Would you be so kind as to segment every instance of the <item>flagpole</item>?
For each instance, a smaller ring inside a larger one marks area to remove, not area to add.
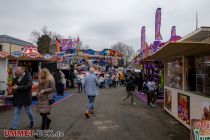
[[[198,28],[198,18],[197,9],[196,12],[196,31]]]

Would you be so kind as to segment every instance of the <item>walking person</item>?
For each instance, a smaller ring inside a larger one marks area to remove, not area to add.
[[[113,81],[111,73],[109,77],[109,83],[108,81],[109,88],[111,88],[113,84]]]
[[[148,90],[147,97],[147,101],[148,105],[150,105],[153,109],[154,107],[154,105],[156,98],[155,92],[157,87],[155,82],[154,81],[152,77],[151,77],[147,84]]]
[[[63,96],[64,94],[64,86],[65,76],[62,71],[61,71],[58,69],[56,69],[55,74],[54,72],[53,76],[55,80],[56,89],[58,97],[59,96]]]
[[[140,93],[144,92],[142,91],[143,83],[143,78],[142,73],[139,73],[138,80],[138,93],[142,92]]]
[[[131,75],[129,75],[125,82],[126,89],[127,95],[124,97],[123,97],[122,101],[125,102],[125,100],[129,98],[130,96],[131,98],[131,105],[135,105],[136,103],[134,101],[134,95],[133,95],[135,90],[135,86],[134,81],[135,80],[133,76]]]
[[[76,82],[78,85],[78,93],[82,92],[82,82],[84,78],[83,74],[80,72],[79,72],[76,78]]]
[[[94,108],[95,108],[94,106],[95,98],[98,94],[99,96],[98,86],[99,88],[99,83],[98,79],[94,73],[94,69],[92,68],[90,68],[90,74],[85,78],[84,83],[84,90],[85,94],[88,98],[89,102],[88,105],[86,113],[85,111],[85,116],[88,118],[90,118],[90,115],[94,113]]]
[[[112,82],[113,80],[112,84],[113,88],[116,88],[116,77],[114,73],[112,76]]]
[[[104,77],[105,84],[105,88],[108,88],[109,86],[109,74],[107,72]]]
[[[74,83],[76,77],[73,69],[71,71],[70,69],[69,76],[69,77],[71,85],[70,86],[71,88],[75,88]]]
[[[34,117],[31,109],[32,99],[32,78],[30,74],[26,72],[24,67],[17,67],[16,72],[16,76],[13,80],[13,87],[12,87],[14,98],[13,97],[14,111],[14,116],[12,125],[13,126],[9,129],[14,130],[18,129],[20,118],[20,114],[23,107],[24,107],[26,114],[27,114],[30,121],[29,126],[30,129],[32,129],[35,125]]]
[[[124,85],[124,83],[125,77],[123,73],[122,72],[119,76],[120,84],[120,86]]]
[[[42,118],[41,130],[49,129],[51,121],[52,120],[48,118],[48,115],[50,115],[51,109],[51,104],[55,103],[54,102],[53,95],[52,91],[53,92],[55,86],[55,82],[53,77],[50,73],[48,69],[44,68],[46,69],[42,69],[40,74],[41,80],[41,81],[38,86],[37,99],[38,103],[37,104],[37,113],[41,113],[40,114]]]
[[[98,87],[103,88],[104,86],[104,78],[102,74],[99,76],[99,80],[100,86]]]
[[[147,94],[148,90],[147,84],[147,80],[145,79],[144,78],[142,86],[142,90],[141,94]],[[149,106],[149,103],[148,104]]]
[[[116,83],[116,86],[118,86],[119,82],[119,73],[116,73],[115,79]]]

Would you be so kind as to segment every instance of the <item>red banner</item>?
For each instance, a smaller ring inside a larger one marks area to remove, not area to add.
[[[143,26],[141,30],[141,49],[144,49],[145,47],[145,26]]]
[[[173,26],[171,30],[171,37],[176,36],[176,26]]]
[[[160,32],[161,24],[161,8],[159,8],[156,10],[155,21],[155,40],[162,40],[162,37]]]

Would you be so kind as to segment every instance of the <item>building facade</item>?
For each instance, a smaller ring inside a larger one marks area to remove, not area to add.
[[[19,39],[12,37],[11,37],[7,35],[0,35],[0,51],[6,52],[10,54],[15,51],[22,51],[24,46],[33,46],[33,44]]]

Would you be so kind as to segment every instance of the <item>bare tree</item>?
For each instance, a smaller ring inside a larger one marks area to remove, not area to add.
[[[134,48],[130,46],[125,44],[122,42],[118,42],[118,43],[112,46],[111,49],[114,50],[118,51],[122,54],[128,59],[130,59],[132,56],[133,58],[133,56],[135,53],[134,49],[132,49]]]

